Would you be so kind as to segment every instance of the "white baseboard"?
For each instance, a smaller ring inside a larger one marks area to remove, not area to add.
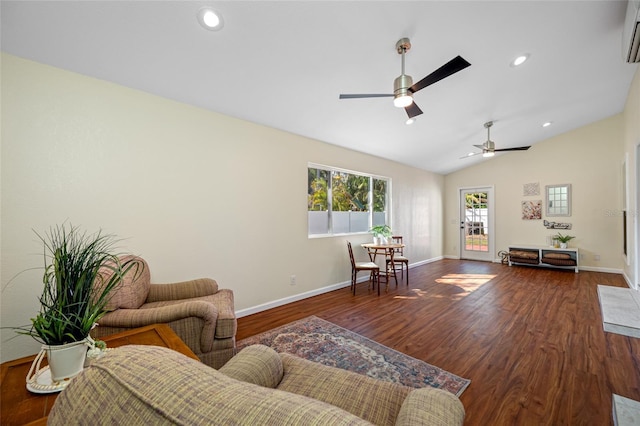
[[[270,309],[288,304],[297,301],[332,291],[350,286],[350,281],[345,281],[305,292],[293,295],[280,299],[272,301],[252,307],[243,309],[236,311],[236,317],[239,318],[261,312]],[[409,269],[419,266],[437,261],[443,259],[442,255],[437,257],[413,263],[409,265]],[[369,280],[367,276],[361,276],[357,281],[359,283]]]
[[[605,268],[601,267],[585,266],[579,265],[579,270],[598,272],[608,273],[623,274],[623,270],[615,268]]]
[[[339,283],[290,296],[280,299],[272,301],[252,307],[236,311],[236,317],[239,318],[291,303],[297,301],[346,287],[351,285],[350,281]],[[365,281],[364,277],[357,281],[360,282]]]
[[[638,290],[634,285],[633,281],[631,279],[627,274],[626,271],[623,271],[622,274],[624,278],[626,283],[629,288],[637,291]]]

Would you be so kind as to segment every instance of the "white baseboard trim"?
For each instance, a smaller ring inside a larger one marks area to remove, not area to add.
[[[265,303],[252,307],[236,311],[236,317],[239,318],[291,303],[297,301],[346,287],[351,285],[350,280],[345,282],[339,283],[301,293]],[[356,282],[361,282],[366,280],[364,276]]]
[[[236,317],[239,318],[261,312],[270,309],[281,306],[321,294],[350,286],[351,280],[334,284],[283,298],[272,301],[252,307],[243,309],[236,311]],[[442,255],[437,257],[413,263],[408,266],[412,268],[437,261],[443,259]],[[362,276],[356,281],[359,283],[369,280],[367,276]]]
[[[608,273],[623,274],[623,269],[611,268],[596,267],[590,266],[582,266],[582,265],[578,267],[580,271],[588,271],[599,272]]]
[[[631,289],[636,290],[636,289],[634,286],[632,281],[625,271],[623,271],[622,274],[628,287]]]

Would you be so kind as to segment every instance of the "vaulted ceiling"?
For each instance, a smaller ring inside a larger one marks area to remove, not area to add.
[[[626,1],[277,1],[79,1],[1,1],[1,45],[4,52],[290,132],[444,174],[487,160],[479,156],[460,159],[488,139],[483,123],[492,120],[491,138],[499,149],[533,144],[622,111],[637,64],[624,63],[620,49]],[[410,126],[404,110],[394,107],[392,98],[338,99],[340,93],[393,93],[393,81],[401,72],[401,58],[395,50],[397,40],[408,36],[413,44],[406,56],[406,71],[416,82],[459,54],[470,62],[471,66],[414,94],[414,99],[424,113]],[[202,6],[211,6],[223,16],[224,26],[220,31],[206,31],[196,20]],[[512,59],[526,52],[530,59],[519,67],[509,66]],[[522,157],[522,151],[497,154]]]

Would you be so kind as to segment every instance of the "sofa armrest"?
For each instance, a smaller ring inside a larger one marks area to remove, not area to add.
[[[218,292],[218,285],[215,280],[208,278],[202,278],[181,282],[162,284],[151,284],[149,290],[145,304],[160,301],[187,299],[211,295]]]
[[[283,366],[280,358],[277,352],[270,348],[264,345],[252,345],[243,349],[219,369],[220,372],[234,379],[270,388],[276,388],[283,376]]]
[[[169,323],[192,317],[198,318],[203,321],[203,325],[200,340],[201,352],[208,352],[212,350],[213,344],[213,338],[218,317],[218,310],[213,304],[203,301],[196,300],[165,306],[142,309],[119,309],[105,314],[98,322],[99,326],[101,325],[109,327],[126,328],[135,328],[158,323]]]
[[[433,388],[423,388],[412,391],[407,397],[402,405],[396,421],[396,426],[411,425],[456,426],[464,425],[465,411],[463,406],[459,399],[454,395],[446,391]]]
[[[310,361],[285,353],[280,353],[284,369],[284,375],[277,389],[316,399],[336,406],[374,424],[394,424],[404,401],[406,397],[413,389],[402,385],[376,379],[360,374]]]

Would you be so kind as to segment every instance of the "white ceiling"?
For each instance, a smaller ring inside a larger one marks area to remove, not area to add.
[[[443,174],[486,160],[482,156],[460,159],[486,140],[485,121],[494,120],[491,136],[498,149],[532,144],[622,111],[636,66],[622,61],[621,40],[626,1],[321,1],[226,1],[204,2],[180,1],[1,1],[1,50],[15,55],[265,125]],[[412,126],[405,126],[406,112],[393,106],[391,98],[338,100],[339,93],[393,93],[393,79],[400,74],[400,58],[394,47],[399,38],[410,37],[412,46],[406,57],[406,71],[416,82],[459,54],[473,65],[415,94],[415,100],[424,112]],[[211,5],[224,15],[225,27],[217,33],[203,29],[195,18],[202,5]],[[508,63],[519,53],[529,53],[532,57],[518,69]],[[527,153],[513,152],[497,155],[523,156]],[[545,120],[554,122],[549,128],[540,127]]]

